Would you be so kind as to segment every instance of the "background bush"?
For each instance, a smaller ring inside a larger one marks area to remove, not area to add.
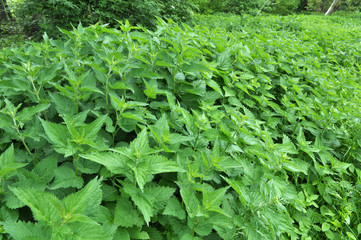
[[[70,28],[71,24],[77,25],[81,21],[85,26],[100,21],[104,23],[108,23],[112,26],[118,26],[117,20],[123,20],[127,19],[133,24],[137,24],[151,28],[155,27],[156,21],[156,16],[180,20],[184,21],[190,19],[192,7],[195,7],[189,1],[183,0],[177,0],[173,1],[169,0],[162,1],[158,0],[100,0],[102,1],[94,0],[79,1],[73,0],[31,0],[21,2],[16,6],[15,11],[16,18],[24,28],[25,34],[39,37],[41,32],[47,32],[49,36],[54,36],[59,33],[57,27],[66,28]]]

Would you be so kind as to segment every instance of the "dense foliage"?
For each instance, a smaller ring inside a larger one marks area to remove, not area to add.
[[[325,12],[331,4],[332,0],[290,0],[286,1],[282,0],[99,0],[88,0],[84,1],[66,0],[0,0],[0,47],[12,45],[19,42],[23,39],[41,40],[41,36],[45,32],[51,37],[61,37],[58,27],[65,29],[71,29],[72,25],[76,25],[81,21],[84,27],[98,22],[107,23],[112,27],[119,27],[118,20],[122,21],[129,20],[131,24],[144,26],[154,30],[156,27],[156,17],[160,17],[164,19],[171,19],[177,22],[191,21],[194,13],[208,14],[219,13],[232,13],[240,15],[250,14],[253,15],[271,14],[286,15],[304,11],[321,12]],[[341,0],[336,6],[335,10],[348,11],[360,11],[361,7],[361,1],[355,0]]]
[[[49,36],[57,36],[58,32],[57,27],[65,28],[66,29],[71,28],[71,24],[77,25],[80,21],[84,25],[94,24],[99,21],[110,24],[112,26],[118,26],[118,20],[122,21],[126,19],[135,24],[145,26],[149,28],[154,28],[156,24],[156,17],[171,18],[176,21],[184,21],[190,18],[193,5],[188,0],[122,0],[89,0],[85,1],[67,0],[26,0],[14,5],[14,14],[23,27],[27,35],[40,36],[38,33],[47,32]]]
[[[302,16],[247,18],[214,16],[200,17],[196,20],[204,26],[191,27],[160,21],[155,32],[125,24],[118,30],[99,25],[84,28],[80,25],[71,32],[63,30],[66,40],[53,40],[44,35],[44,41],[0,51],[0,201],[0,233],[3,239],[102,239],[326,239],[356,239],[361,237],[361,161],[361,106],[360,63],[361,51],[357,35],[360,31],[359,18]]]
[[[334,0],[307,0],[304,5],[306,9],[306,10],[316,12],[323,12],[327,11],[333,1]],[[346,11],[358,11],[358,13],[361,9],[361,1],[349,0],[340,0],[336,7],[337,10]]]

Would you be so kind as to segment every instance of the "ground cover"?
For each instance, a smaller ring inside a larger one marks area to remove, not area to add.
[[[97,25],[84,28],[80,25],[71,32],[62,30],[66,40],[52,40],[45,35],[42,43],[28,43],[18,48],[5,48],[0,51],[0,163],[0,226],[2,239],[294,239],[359,239],[361,231],[360,207],[361,203],[361,170],[360,31],[358,15],[334,16],[243,17],[219,16],[197,16],[193,27],[160,20],[155,31],[123,24],[119,30]]]

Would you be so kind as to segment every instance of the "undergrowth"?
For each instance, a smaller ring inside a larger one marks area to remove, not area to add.
[[[44,35],[43,42],[26,44],[18,48],[0,50],[0,148],[2,152],[0,159],[0,230],[2,239],[185,239],[359,239],[361,231],[360,209],[361,205],[361,109],[359,24],[344,17],[326,18],[319,16],[302,16],[245,18],[210,16],[197,19],[200,24],[192,27],[159,20],[157,30],[151,31],[124,23],[119,30],[96,24],[85,29],[80,25],[71,32],[62,30],[66,40],[53,40]]]

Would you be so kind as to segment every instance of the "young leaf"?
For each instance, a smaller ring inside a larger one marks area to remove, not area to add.
[[[198,199],[194,190],[191,190],[190,187],[186,187],[186,188],[181,186],[180,189],[180,193],[183,201],[186,207],[187,212],[189,216],[189,217],[193,218],[198,216],[202,216],[202,214],[200,210],[201,209],[199,203]]]
[[[224,214],[224,212],[220,209],[220,205],[222,202],[226,193],[229,188],[230,187],[224,187],[226,188],[222,188],[215,190],[217,191],[210,191],[212,192],[205,190],[203,192],[203,206],[205,210],[218,212],[219,213]]]

